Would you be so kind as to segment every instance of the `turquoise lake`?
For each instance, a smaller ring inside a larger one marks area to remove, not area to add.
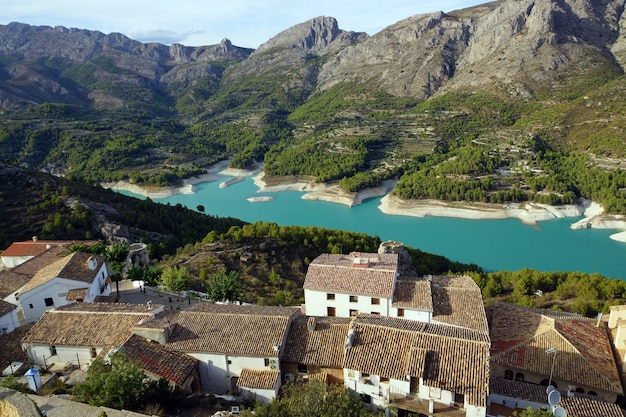
[[[373,198],[358,206],[352,208],[339,204],[320,201],[301,200],[302,192],[288,191],[269,193],[259,193],[251,178],[224,188],[218,188],[222,180],[195,185],[198,191],[194,194],[180,194],[167,198],[153,200],[161,203],[174,205],[179,203],[193,210],[199,205],[204,205],[206,214],[223,217],[234,217],[248,222],[265,221],[285,225],[316,226],[365,233],[386,240],[398,240],[411,247],[441,255],[456,261],[477,264],[488,271],[501,270],[518,270],[526,267],[544,271],[579,271],[591,273],[597,272],[609,277],[626,279],[626,243],[618,242],[608,237],[616,231],[590,229],[573,231],[568,226],[581,218],[569,218],[541,222],[534,226],[526,225],[516,219],[494,220],[470,220],[441,217],[418,218],[383,214],[377,209],[381,198]],[[245,199],[257,196],[272,196],[273,201],[252,203]],[[124,194],[139,197],[131,192],[119,191]]]

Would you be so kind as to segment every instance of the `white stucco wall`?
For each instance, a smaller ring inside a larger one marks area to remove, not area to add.
[[[371,404],[377,408],[386,408],[389,404],[391,395],[396,395],[404,396],[409,394],[410,390],[410,381],[406,381],[391,379],[385,380],[376,375],[363,375],[360,371],[344,369],[344,386],[359,394],[369,395],[371,399]]]
[[[401,318],[409,320],[422,322],[426,323],[430,323],[432,319],[432,312],[428,311],[420,310],[413,310],[404,308],[404,314]],[[390,309],[391,313],[390,317],[398,317],[398,308],[393,307]]]
[[[328,307],[335,307],[335,317],[351,317],[351,309],[359,313],[374,314],[379,314],[382,316],[389,316],[391,308],[391,304],[390,299],[363,295],[339,293],[334,293],[334,299],[328,299],[328,293],[319,291],[305,290],[305,304],[306,314],[310,316],[328,316]],[[378,298],[380,304],[372,304],[373,298]],[[351,295],[356,297],[356,302],[350,302]]]
[[[2,261],[4,265],[8,268],[12,268],[21,264],[27,261],[28,260],[33,258],[33,256],[2,256]]]
[[[466,403],[464,409],[465,407],[466,413],[466,417],[486,417],[486,407],[480,407],[472,405]]]
[[[231,377],[239,377],[243,369],[256,370],[271,370],[270,366],[265,366],[265,358],[259,357],[229,356],[231,355],[191,352],[184,352],[199,360],[199,370],[203,392],[210,393],[224,394],[231,391],[230,383]],[[269,359],[274,359],[278,365],[278,358],[266,358]]]
[[[272,401],[272,399],[276,398],[278,394],[278,383],[277,386],[274,390],[260,389],[253,389],[245,387],[240,387],[240,395],[243,397],[247,397],[252,398],[256,401],[261,401],[265,403],[268,403]]]
[[[17,307],[6,314],[0,317],[0,335],[9,333],[13,331],[17,327],[19,327],[19,320],[17,314]]]
[[[51,345],[44,345],[26,344],[28,358],[34,363],[43,366],[48,366],[54,363],[58,363],[63,364],[70,363],[74,365],[83,367],[93,360],[93,356],[97,356],[101,353],[102,349],[96,346],[95,355],[92,355],[92,346],[55,346],[56,350],[56,355],[52,355]]]
[[[548,405],[520,399],[510,397],[496,394],[492,394],[488,396],[487,405],[495,404],[504,405],[512,410],[515,408],[526,410],[529,406],[530,407],[535,410],[542,407],[547,407]]]

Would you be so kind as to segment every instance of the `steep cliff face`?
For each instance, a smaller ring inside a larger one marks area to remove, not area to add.
[[[423,98],[430,96],[455,75],[456,62],[468,44],[471,28],[466,21],[448,17],[444,12],[426,15],[418,15],[399,22],[358,44],[347,48],[340,52],[322,68],[319,78],[320,89],[325,89],[342,82],[368,82],[394,95],[407,95]]]
[[[621,71],[621,65],[611,51],[619,37],[619,21],[624,9],[624,0],[610,1],[598,0],[546,1],[519,0],[500,2],[497,8],[477,19],[472,29],[472,35],[465,52],[459,59],[457,75],[446,88],[474,87],[497,83],[508,85],[512,94],[535,95],[537,86],[546,88],[545,80],[554,80],[558,74],[575,74],[585,67],[590,72],[596,67],[613,67]]]
[[[415,16],[395,24],[359,44],[345,49],[323,67],[319,77],[319,84],[322,89],[343,82],[370,82],[395,95],[407,95],[422,99],[430,96],[440,89],[473,88],[497,85],[508,86],[510,94],[527,96],[535,94],[536,84],[552,78],[568,66],[593,67],[610,66],[621,72],[626,50],[624,7],[624,0],[572,0],[550,1],[515,0],[495,2],[454,12]]]

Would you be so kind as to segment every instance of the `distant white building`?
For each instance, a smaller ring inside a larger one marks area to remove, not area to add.
[[[80,252],[74,252],[45,266],[37,271],[33,277],[17,292],[18,316],[22,322],[27,323],[35,322],[43,315],[45,311],[60,307],[77,301],[92,302],[98,296],[106,296],[110,294],[111,290],[108,280],[110,272],[103,256]]]

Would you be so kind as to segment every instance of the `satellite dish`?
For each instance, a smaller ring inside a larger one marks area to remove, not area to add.
[[[552,390],[548,395],[548,404],[552,406],[555,406],[560,402],[561,398],[560,392],[556,390]]]
[[[546,394],[549,395],[550,393],[551,392],[555,390],[555,387],[552,385],[548,385],[546,388]]]
[[[556,417],[567,417],[567,413],[565,409],[564,408],[559,406],[560,407],[556,407],[553,411],[553,415]]]

